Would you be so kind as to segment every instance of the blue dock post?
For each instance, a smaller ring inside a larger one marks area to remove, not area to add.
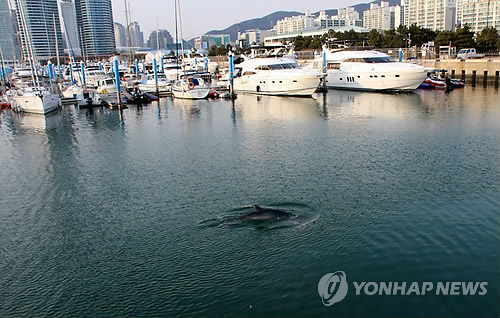
[[[50,84],[52,87],[53,81],[53,70],[51,61],[49,61],[47,66],[50,80]]]
[[[69,65],[70,71],[70,79],[73,84],[75,84],[74,78],[73,75],[73,70],[71,62]]]
[[[322,73],[323,73],[325,77],[323,77],[322,82],[323,89],[326,91],[326,85],[327,67],[326,53],[325,49],[323,49],[322,54]]]
[[[98,66],[99,66],[99,70],[102,70],[102,65],[101,61],[99,61]]]
[[[162,73],[164,72],[164,58],[162,54],[160,62],[161,64],[160,68]]]
[[[155,83],[156,92],[158,95],[159,91],[158,86],[158,81],[157,66],[156,57],[155,59],[154,57],[153,62],[154,77]]]
[[[142,62],[142,66],[143,70],[142,71],[143,73],[147,73],[146,70],[145,64],[145,60],[143,58]]]
[[[204,68],[205,72],[208,72],[208,57],[205,56],[204,59]]]
[[[83,61],[81,61],[81,65],[79,66],[81,66],[82,82],[82,86],[85,86],[86,85],[85,72],[85,66]]]
[[[230,52],[229,55],[229,83],[230,87],[229,88],[230,94],[234,94],[233,80],[234,76],[234,56],[232,52]]]
[[[114,66],[115,80],[116,84],[117,98],[118,105],[120,108],[121,102],[120,81],[120,80],[118,60],[115,56],[114,61]]]
[[[399,62],[402,62],[403,57],[403,53],[402,48],[399,48]]]
[[[139,76],[139,68],[138,59],[135,59],[135,68],[136,78],[140,77]]]

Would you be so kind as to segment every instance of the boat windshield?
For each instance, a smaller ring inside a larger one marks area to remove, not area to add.
[[[283,63],[281,64],[277,64],[263,65],[256,67],[256,69],[261,70],[272,70],[291,69],[300,68],[300,66],[296,63]]]
[[[388,56],[384,57],[375,57],[355,58],[350,58],[343,61],[344,62],[348,62],[367,63],[391,63],[395,62],[395,60]]]

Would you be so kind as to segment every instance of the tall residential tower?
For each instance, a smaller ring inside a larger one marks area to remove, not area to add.
[[[12,21],[11,12],[9,8],[7,0],[0,0],[0,47],[2,51],[3,58],[6,60],[13,60],[16,54],[15,43],[15,35],[13,26]]]
[[[75,0],[76,18],[81,40],[82,53],[87,56],[109,55],[115,53],[115,40],[112,10],[111,0]]]
[[[15,0],[17,12],[17,17],[20,33],[20,38],[22,49],[22,54],[25,60],[29,57],[27,38],[30,40],[33,51],[34,58],[41,60],[47,60],[57,55],[56,43],[61,56],[63,53],[63,40],[60,27],[59,14],[56,0]]]

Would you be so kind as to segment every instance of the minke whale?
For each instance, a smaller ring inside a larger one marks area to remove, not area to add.
[[[254,210],[239,217],[240,220],[253,221],[277,220],[283,220],[295,216],[293,213],[287,212],[282,210],[269,208],[262,208],[258,205],[254,205]]]

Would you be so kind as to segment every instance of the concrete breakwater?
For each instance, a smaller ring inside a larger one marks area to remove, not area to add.
[[[420,60],[419,64],[426,67],[432,67],[438,69],[446,69],[451,76],[457,77],[461,76],[474,77],[500,78],[500,56],[495,58],[489,58],[465,60],[456,59],[430,60]]]

